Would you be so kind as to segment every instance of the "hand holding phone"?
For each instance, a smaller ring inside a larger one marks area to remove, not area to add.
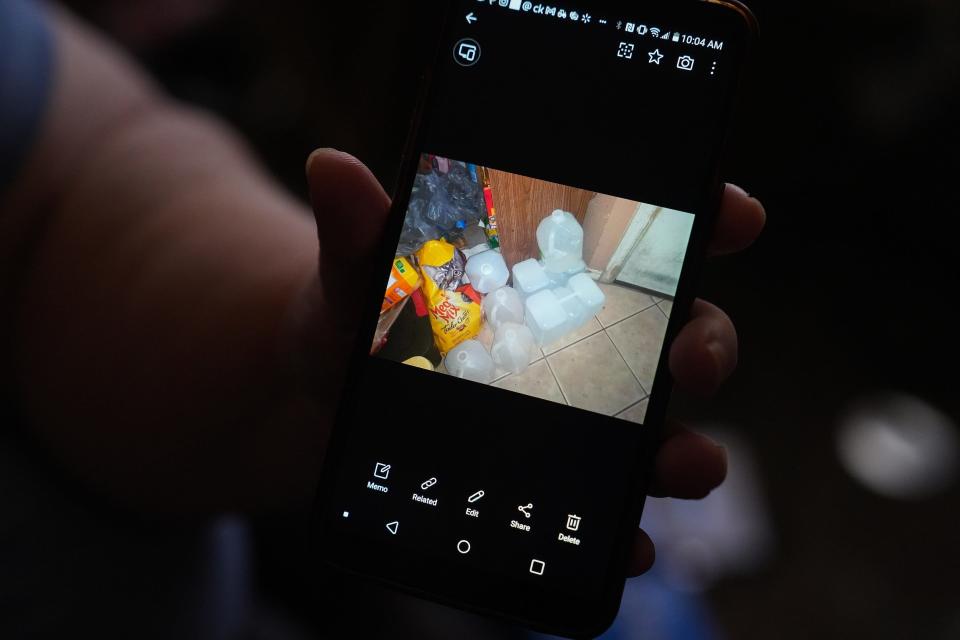
[[[707,390],[735,365],[735,333],[723,313],[704,302],[691,305],[693,277],[715,231],[714,247],[729,249],[750,238],[763,222],[760,205],[732,189],[723,195],[715,181],[716,159],[748,26],[728,5],[693,3],[668,9],[649,3],[658,20],[684,25],[684,34],[625,36],[623,20],[589,32],[587,22],[516,9],[493,7],[474,15],[484,27],[468,35],[452,21],[443,39],[451,46],[438,66],[382,243],[373,253],[375,264],[390,265],[390,274],[375,268],[359,319],[360,328],[318,503],[321,551],[330,562],[457,605],[501,615],[550,631],[574,634],[596,632],[613,618],[629,556],[642,568],[643,554],[630,551],[645,490],[695,497],[723,475],[724,458],[714,446],[663,421],[671,369],[679,380]],[[313,177],[343,169],[359,184],[373,179],[334,154],[320,154],[309,166]],[[705,66],[695,47],[726,53]],[[693,458],[701,475],[674,473]],[[392,326],[389,338],[375,331],[386,315]],[[591,79],[559,94],[570,77]],[[323,185],[315,185],[314,205],[322,210]]]

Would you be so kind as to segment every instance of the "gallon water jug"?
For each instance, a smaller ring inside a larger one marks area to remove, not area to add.
[[[556,272],[545,269],[545,272],[550,282],[550,287],[553,288],[567,286],[570,278],[578,274],[584,273],[586,269],[586,265],[582,260],[579,266],[575,267],[568,271],[564,272]]]
[[[505,285],[509,278],[509,271],[501,254],[497,251],[489,250],[475,255],[469,258],[466,264],[465,270],[474,289],[482,294],[487,294]]]
[[[505,322],[523,324],[524,310],[523,302],[519,293],[511,287],[502,287],[484,297],[482,304],[482,309],[487,322],[492,325],[495,330]]]
[[[552,289],[546,289],[538,292],[526,299],[525,304],[526,313],[525,318],[525,323],[531,330],[539,347],[556,341],[568,332],[568,314]]]
[[[585,305],[573,290],[568,287],[559,287],[552,290],[567,313],[568,321],[568,331],[574,331],[584,325],[592,316]]]
[[[580,274],[570,278],[568,286],[586,306],[588,317],[596,316],[602,309],[605,303],[605,295],[595,281],[586,274]]]
[[[495,340],[491,352],[494,363],[500,368],[515,374],[520,374],[527,370],[536,347],[534,335],[526,325],[510,322],[504,322],[497,331]]]
[[[550,281],[542,265],[536,259],[530,259],[515,264],[513,268],[513,283],[518,292],[526,297],[550,286]]]
[[[542,254],[544,267],[549,271],[560,274],[574,272],[578,269],[582,271],[585,267],[583,260],[583,229],[571,213],[560,210],[556,210],[540,222],[536,233],[538,244]]]
[[[495,367],[491,357],[480,342],[471,339],[463,342],[448,353],[444,360],[445,368],[450,375],[460,378],[486,384],[492,381]]]

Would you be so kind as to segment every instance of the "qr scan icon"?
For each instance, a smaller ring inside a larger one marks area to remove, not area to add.
[[[632,59],[635,47],[635,44],[629,43],[621,42],[618,48],[617,57],[627,59]]]

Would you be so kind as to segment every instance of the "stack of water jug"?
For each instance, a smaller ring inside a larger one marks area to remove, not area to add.
[[[537,348],[554,342],[580,328],[602,310],[605,300],[603,292],[586,272],[583,256],[583,229],[570,212],[556,210],[539,224],[536,236],[543,260],[529,259],[513,266],[513,287],[506,286],[510,274],[500,252],[488,251],[474,255],[467,261],[466,272],[475,290],[483,295],[482,308],[488,326],[495,334],[489,353],[480,340],[467,340],[450,351],[444,360],[447,373],[458,377],[484,383],[492,382],[497,369],[519,374],[527,369]]]

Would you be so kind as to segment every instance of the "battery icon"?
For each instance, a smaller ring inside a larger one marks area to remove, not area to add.
[[[675,32],[672,37],[672,41],[675,42],[679,42],[681,36],[682,35],[677,32]]]
[[[509,9],[514,10],[521,10],[522,0],[511,0],[509,5]]]

